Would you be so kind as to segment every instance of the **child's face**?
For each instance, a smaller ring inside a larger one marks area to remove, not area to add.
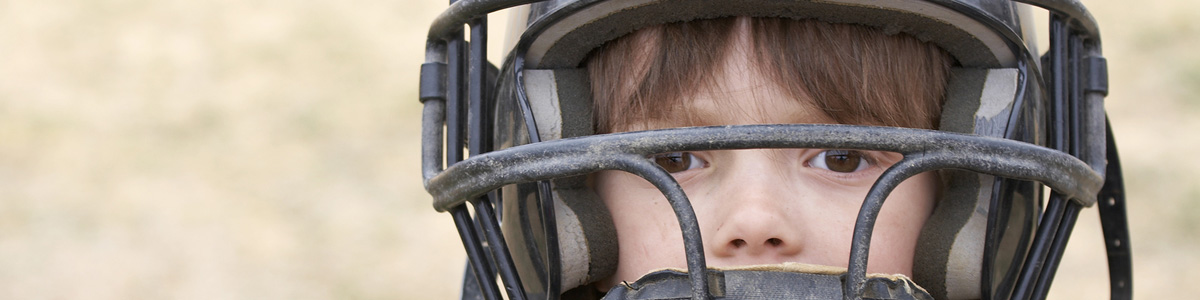
[[[672,173],[686,192],[699,220],[707,263],[710,267],[795,262],[846,267],[854,223],[865,195],[883,170],[900,160],[902,155],[887,152],[816,149],[751,149],[671,153],[655,156],[654,160]],[[645,180],[625,172],[605,171],[594,176],[594,187],[611,212],[618,234],[619,262],[616,274],[600,284],[603,289],[623,281],[632,282],[649,271],[669,267],[684,268],[686,264],[678,222],[665,197]],[[700,89],[688,99],[690,112],[701,124],[666,121],[648,121],[649,128],[631,126],[623,130],[634,130],[702,125],[765,124],[776,123],[833,123],[831,118],[817,108],[786,96],[785,90],[746,66],[750,65],[745,51],[732,51],[717,79],[725,84],[709,89]],[[927,173],[909,179],[891,193],[878,218],[871,244],[868,272],[911,274],[913,255],[919,232],[934,205],[935,175]]]

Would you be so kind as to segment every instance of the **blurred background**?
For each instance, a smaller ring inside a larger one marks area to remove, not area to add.
[[[435,213],[419,178],[417,75],[428,24],[446,6],[444,1],[382,0],[207,0],[96,0],[92,1],[0,1],[0,299],[447,299],[456,297],[465,255],[448,215]],[[1085,1],[1101,23],[1110,70],[1111,93],[1107,103],[1125,165],[1135,262],[1135,290],[1139,298],[1172,298],[1200,293],[1200,254],[1200,156],[1200,53],[1200,3],[1184,0],[1115,1]],[[1088,209],[1078,224],[1052,291],[1052,299],[1107,298],[1106,264],[1095,209]],[[492,58],[497,59],[504,21],[493,17]]]

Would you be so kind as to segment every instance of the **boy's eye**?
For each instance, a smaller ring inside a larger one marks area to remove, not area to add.
[[[863,152],[854,150],[827,150],[821,152],[809,161],[809,165],[815,167],[841,173],[850,173],[863,170],[871,165]]]
[[[667,171],[671,173],[676,173],[697,168],[702,168],[706,162],[689,152],[672,152],[660,154],[652,155],[651,158],[654,162]]]

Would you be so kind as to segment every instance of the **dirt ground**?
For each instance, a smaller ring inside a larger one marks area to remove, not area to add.
[[[419,179],[417,76],[428,24],[445,5],[443,1],[216,0],[198,1],[95,0],[91,1],[0,1],[0,299],[446,299],[455,297],[465,257],[449,217],[433,211]],[[1101,23],[1110,70],[1111,93],[1107,105],[1118,137],[1128,183],[1136,291],[1138,298],[1173,298],[1200,293],[1200,258],[1195,250],[1200,240],[1200,162],[1200,119],[1200,21],[1200,2],[1183,0],[1115,1],[1085,1]],[[1051,294],[1056,299],[1097,299],[1107,295],[1106,265],[1095,210],[1090,208],[1078,224]],[[494,19],[493,33],[501,32],[503,22]]]

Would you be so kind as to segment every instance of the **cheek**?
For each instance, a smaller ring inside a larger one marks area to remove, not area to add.
[[[919,230],[931,213],[934,205],[936,190],[936,175],[932,173],[922,173],[905,181],[890,194],[884,205],[881,217],[888,216],[891,225],[908,228],[913,227]]]
[[[806,245],[809,251],[806,263],[845,267],[848,261],[853,237],[853,229],[860,209],[868,188],[849,187],[840,185],[819,185],[808,189],[817,197],[808,203],[804,213],[805,223],[809,225],[804,227],[806,234]],[[870,256],[873,260],[876,256],[873,252]],[[878,235],[872,241],[879,240]]]
[[[614,221],[618,227],[625,227],[642,226],[653,223],[654,218],[646,218],[655,215],[660,209],[653,209],[659,206],[666,207],[669,212],[669,206],[659,191],[646,181],[634,175],[618,171],[603,171],[595,174],[594,189],[612,214]]]
[[[649,271],[664,267],[684,267],[682,240],[676,219],[669,205],[659,191],[639,177],[619,171],[603,171],[594,176],[594,189],[610,211],[617,232],[619,257],[617,270],[614,276],[601,282],[602,287],[606,288],[622,281],[632,281]]]
[[[924,173],[906,180],[892,192],[886,201],[875,226],[874,237],[872,243],[872,264],[877,257],[881,259],[879,267],[890,273],[898,273],[911,274],[911,266],[916,244],[922,228],[932,211],[934,203],[936,186],[935,182],[936,176],[932,173]],[[888,249],[877,253],[876,249]],[[877,243],[881,247],[874,247]]]

